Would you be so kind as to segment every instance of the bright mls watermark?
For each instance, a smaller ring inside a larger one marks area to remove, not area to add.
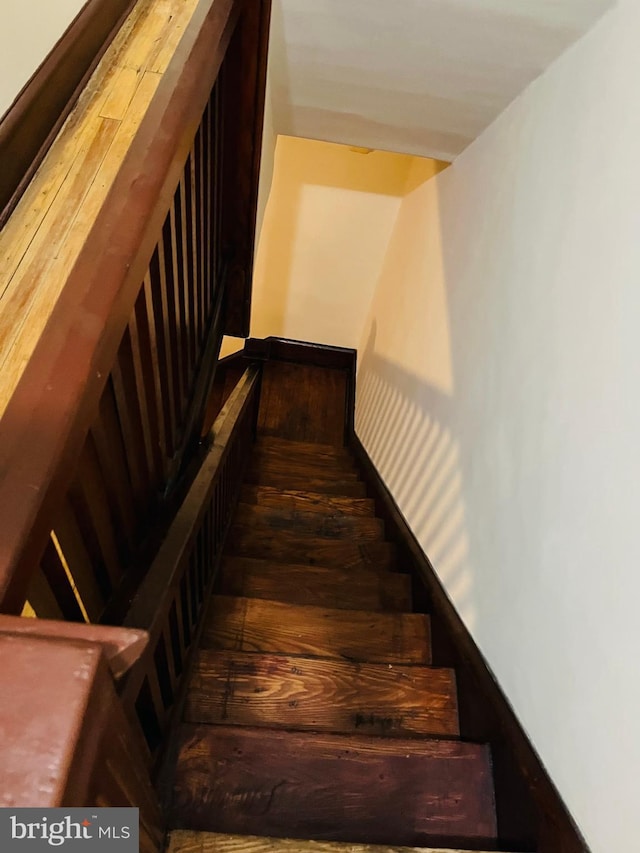
[[[135,808],[73,808],[69,809],[53,808],[38,809],[34,808],[0,808],[0,852],[5,853],[41,853],[45,851],[60,850],[72,853],[91,853],[95,850],[101,853],[139,853],[139,810]]]

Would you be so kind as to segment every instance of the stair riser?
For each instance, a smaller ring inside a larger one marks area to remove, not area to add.
[[[420,614],[372,613],[342,610],[328,610],[318,607],[295,607],[275,602],[219,596],[214,596],[200,647],[236,651],[307,655],[352,661],[394,664],[431,664],[430,626],[428,617]]]
[[[249,470],[245,478],[245,482],[257,485],[265,485],[285,490],[308,491],[350,497],[366,497],[366,485],[360,481],[329,479],[281,474],[266,471],[258,472]]]
[[[395,551],[391,543],[379,542],[356,542],[308,537],[294,537],[283,533],[241,525],[233,525],[229,532],[226,544],[226,552],[231,554],[272,560],[285,563],[292,562],[314,566],[337,566],[344,569],[353,568],[369,568],[377,570],[393,570],[395,566]]]
[[[324,457],[353,460],[353,457],[349,449],[341,445],[316,444],[298,441],[293,441],[273,436],[260,436],[256,443],[256,451],[261,452],[265,450],[296,457],[303,456],[315,459]]]
[[[262,454],[254,454],[249,465],[252,470],[263,470],[285,476],[289,475],[301,477],[308,476],[323,479],[335,478],[341,480],[350,480],[357,481],[361,479],[357,470],[352,464],[344,464],[327,461],[325,462],[317,460],[313,462],[293,458],[283,459]]]
[[[388,741],[366,738],[294,734],[235,728],[197,726],[183,729],[175,796],[174,825],[219,832],[405,845],[437,844],[459,846],[467,840],[492,846],[496,832],[488,750],[482,746],[448,741]]]
[[[343,572],[337,568],[327,569],[274,563],[252,558],[229,557],[223,561],[221,573],[221,592],[226,595],[234,595],[285,602],[293,604],[366,611],[385,611],[412,612],[411,580],[409,576],[396,573],[376,572],[369,570]]]
[[[384,536],[384,525],[381,519],[373,518],[360,518],[356,516],[331,515],[287,509],[259,506],[242,503],[238,506],[234,519],[235,524],[249,525],[255,528],[279,531],[286,534],[315,536],[325,538],[359,540],[382,540]]]

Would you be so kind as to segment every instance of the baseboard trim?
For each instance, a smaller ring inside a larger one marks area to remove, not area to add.
[[[457,612],[435,572],[359,438],[352,431],[350,445],[363,471],[371,496],[375,499],[377,512],[385,521],[388,538],[397,543],[400,559],[412,572],[418,607],[421,603],[431,615],[434,665],[455,667],[458,684],[461,736],[467,739],[489,742],[492,747],[500,844],[502,849],[543,853],[585,853],[589,849],[485,659]]]
[[[12,105],[0,120],[0,161],[4,165],[0,175],[0,230],[5,223],[59,131],[91,74],[136,0],[88,0],[54,47],[17,96]]]

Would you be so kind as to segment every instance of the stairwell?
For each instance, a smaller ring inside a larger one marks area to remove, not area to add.
[[[431,666],[429,614],[413,612],[411,582],[389,541],[353,456],[342,443],[345,393],[332,385],[334,371],[284,364],[265,366],[257,438],[233,521],[189,682],[175,752],[177,756],[170,813],[170,853],[252,851],[374,851],[357,845],[443,846],[493,850],[497,835],[490,748],[487,744],[460,740],[455,670]]]

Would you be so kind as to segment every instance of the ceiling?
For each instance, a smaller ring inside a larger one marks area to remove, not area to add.
[[[280,133],[452,160],[531,82],[572,43],[585,33],[616,0],[313,0],[274,0],[269,75],[275,130]]]

